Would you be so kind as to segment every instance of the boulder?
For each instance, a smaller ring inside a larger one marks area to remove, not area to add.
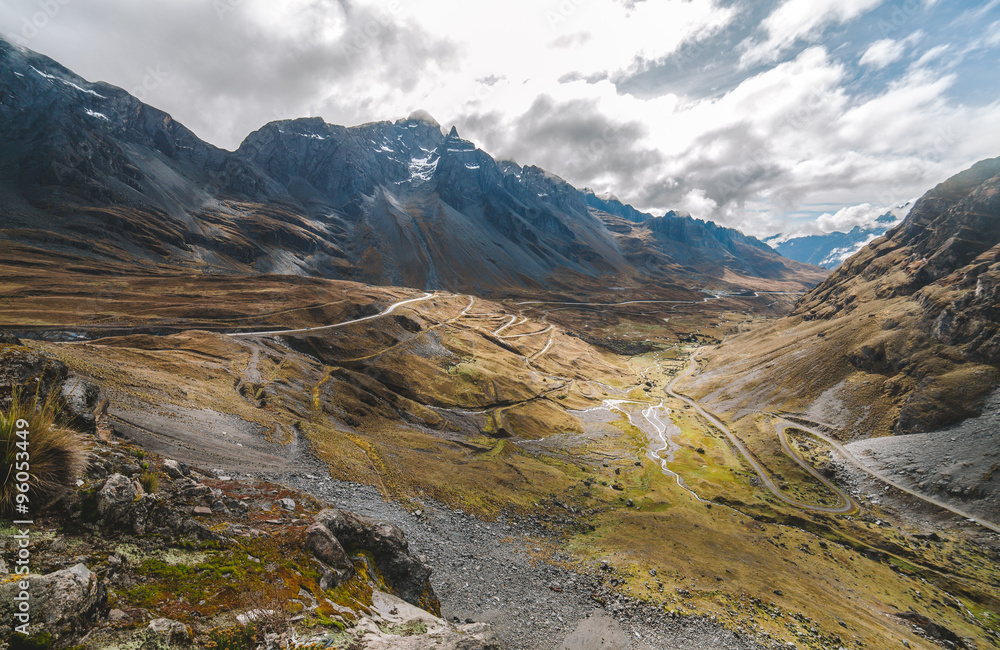
[[[13,391],[17,389],[21,390],[24,397],[33,398],[37,397],[39,401],[44,401],[68,375],[68,369],[62,362],[50,358],[40,353],[25,347],[4,344],[0,349],[0,408],[9,405]]]
[[[333,586],[338,585],[353,574],[353,566],[342,546],[338,540],[327,527],[320,523],[315,523],[307,529],[304,546],[308,550],[312,551],[316,558],[329,567],[333,573]],[[331,577],[326,576],[328,583]]]
[[[89,380],[76,376],[71,376],[62,384],[60,393],[65,405],[66,413],[72,417],[73,424],[92,431],[96,426],[97,419],[106,411],[108,402],[101,388]]]
[[[46,631],[60,640],[84,632],[91,622],[103,614],[107,601],[107,590],[102,581],[82,563],[72,567],[41,576],[33,576],[26,578],[29,584],[31,621],[30,632]],[[21,581],[12,581],[0,584],[0,638],[8,638],[14,631],[15,598],[21,591]]]
[[[157,637],[170,644],[186,644],[190,642],[192,638],[192,632],[185,624],[171,619],[163,618],[151,620],[148,626],[150,636]]]
[[[125,514],[131,510],[135,503],[143,493],[143,489],[138,481],[116,473],[109,477],[97,495],[97,505],[98,513],[103,517],[112,521],[120,520]]]
[[[138,535],[156,534],[168,537],[192,536],[198,539],[227,543],[228,539],[211,531],[208,527],[190,518],[184,516],[158,495],[144,494],[141,485],[136,481],[119,474],[113,474],[97,493],[97,509],[105,526],[129,530]],[[204,508],[205,514],[212,515],[211,509]]]
[[[190,475],[190,470],[187,465],[184,464],[172,459],[163,460],[162,466],[165,473],[170,477],[175,479],[179,479]]]
[[[315,520],[329,530],[347,552],[366,551],[371,554],[384,581],[393,594],[410,603],[436,614],[440,613],[440,604],[429,582],[432,570],[423,560],[412,555],[402,530],[392,524],[344,512],[334,508],[328,508],[318,513]]]
[[[23,345],[20,339],[9,332],[5,330],[0,330],[0,345],[12,345],[19,346]]]

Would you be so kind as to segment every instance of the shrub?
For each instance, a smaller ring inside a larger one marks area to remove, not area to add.
[[[2,461],[3,484],[0,488],[0,511],[6,514],[12,512],[18,490],[18,467],[24,467],[26,451],[27,459],[30,507],[34,510],[49,497],[53,496],[60,488],[72,485],[86,466],[89,457],[84,440],[77,432],[57,423],[58,408],[53,397],[41,403],[38,398],[30,399],[15,391],[9,406],[0,412],[0,453]],[[26,430],[27,435],[17,435]]]

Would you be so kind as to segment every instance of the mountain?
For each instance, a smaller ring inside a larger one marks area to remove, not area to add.
[[[617,216],[563,180],[539,168],[498,161],[425,117],[342,128],[315,118],[273,122],[250,134],[234,153],[207,144],[169,116],[108,83],[90,83],[50,59],[0,40],[0,127],[5,135],[0,147],[0,227],[8,245],[74,260],[82,266],[111,265],[119,268],[193,270],[216,273],[316,275],[376,284],[486,292],[545,288],[582,289],[615,285],[676,284],[724,288],[799,288],[816,284],[825,276],[821,270],[781,258],[760,243],[735,231],[672,213],[635,222]],[[619,203],[614,209],[630,214],[638,212]]]
[[[908,203],[882,214],[873,223],[862,226],[856,226],[848,232],[833,232],[817,235],[787,238],[780,234],[764,239],[766,243],[783,256],[797,261],[830,269],[834,269],[867,245],[884,235],[902,220],[912,205]]]
[[[591,210],[615,236],[627,260],[636,268],[655,269],[668,276],[694,275],[753,289],[765,290],[779,287],[772,282],[762,281],[787,278],[787,259],[774,256],[774,251],[764,243],[737,230],[693,218],[687,213],[669,211],[660,218],[640,211],[613,198],[599,198],[592,191],[584,190],[584,199]],[[802,265],[796,267],[805,277],[814,278],[823,274]]]
[[[752,411],[781,409],[807,413],[818,420],[835,424],[850,437],[931,432],[978,414],[1000,381],[1000,172],[1000,158],[983,161],[935,187],[916,202],[906,219],[885,237],[869,244],[798,302],[793,312],[768,327],[735,337],[710,355],[708,365],[695,381],[693,391],[711,397],[717,408],[739,417]]]

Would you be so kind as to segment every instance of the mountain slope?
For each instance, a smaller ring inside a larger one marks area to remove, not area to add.
[[[821,281],[827,275],[817,267],[776,256],[768,245],[737,230],[692,218],[689,214],[670,211],[660,218],[640,211],[615,199],[602,199],[585,189],[583,198],[590,208],[614,234],[627,260],[637,268],[660,270],[664,273],[707,277],[751,289],[768,290],[780,289],[795,290],[798,282],[812,283]]]
[[[235,153],[204,143],[168,115],[105,83],[91,84],[47,58],[0,40],[0,180],[0,226],[9,246],[39,248],[82,264],[105,263],[135,269],[310,275],[416,287],[488,292],[548,288],[581,291],[610,285],[679,284],[719,288],[768,286],[775,281],[796,289],[819,282],[823,272],[784,259],[737,232],[672,214],[638,224],[640,233],[624,232],[618,221],[588,203],[587,195],[543,170],[495,160],[453,131],[445,135],[437,124],[419,118],[345,128],[315,118],[271,123],[250,134]]]
[[[924,194],[901,225],[854,256],[799,302],[792,314],[766,328],[734,338],[709,355],[709,363],[690,388],[736,418],[763,410],[783,409],[809,413],[811,417],[843,427],[849,437],[930,431],[977,414],[1000,377],[1000,309],[1000,162],[1000,158],[981,162]]]

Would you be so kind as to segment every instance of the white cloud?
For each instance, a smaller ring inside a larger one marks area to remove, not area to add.
[[[875,206],[869,203],[842,208],[833,214],[826,213],[817,218],[817,225],[822,232],[848,232],[857,226],[865,227],[873,224],[878,217],[884,214],[890,209],[886,206]]]
[[[846,23],[878,6],[884,0],[786,0],[764,20],[761,26],[768,36],[762,41],[747,41],[744,45],[745,50],[741,62],[746,66],[775,61],[798,41],[813,39],[822,33],[823,29],[830,24]]]
[[[878,68],[883,68],[901,59],[905,52],[906,47],[903,42],[890,39],[884,39],[875,42],[868,48],[860,60],[860,64]]]
[[[943,44],[931,48],[922,55],[911,65],[912,69],[924,67],[933,62],[944,57],[945,54],[952,50],[951,44]]]

